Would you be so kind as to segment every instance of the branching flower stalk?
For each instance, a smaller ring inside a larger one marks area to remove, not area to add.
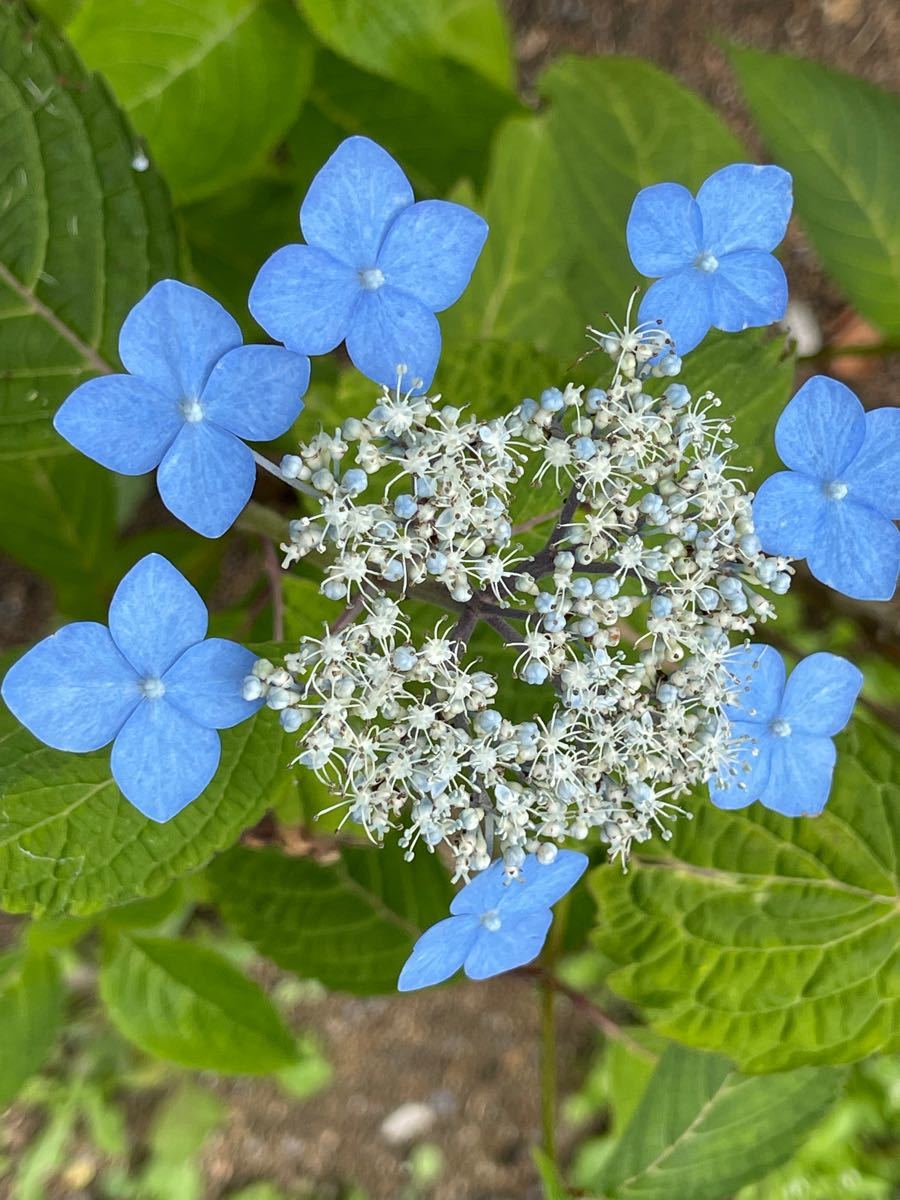
[[[549,388],[501,417],[484,421],[397,382],[363,420],[349,419],[334,433],[321,432],[282,462],[284,474],[317,490],[318,513],[292,522],[283,557],[286,568],[310,555],[327,555],[321,592],[346,606],[329,627],[305,637],[280,666],[259,660],[244,685],[247,700],[263,698],[300,742],[295,764],[312,771],[336,793],[336,804],[378,844],[395,830],[409,858],[419,844],[448,847],[462,880],[486,868],[499,853],[512,876],[530,852],[550,863],[563,841],[596,835],[619,860],[684,811],[678,802],[698,783],[731,770],[737,748],[721,709],[735,698],[736,681],[723,664],[733,644],[775,613],[766,592],[781,594],[790,586],[789,560],[762,554],[739,470],[728,465],[734,442],[711,392],[695,398],[674,378],[682,366],[664,332],[655,325],[591,334],[614,363],[608,388]],[[513,528],[527,526],[527,504],[552,485],[561,501],[545,544],[528,553]],[[504,643],[502,666],[473,652],[470,643],[482,623]],[[424,625],[414,601],[440,602],[452,613]],[[535,699],[525,720],[508,715],[509,700],[521,708],[523,687]]]

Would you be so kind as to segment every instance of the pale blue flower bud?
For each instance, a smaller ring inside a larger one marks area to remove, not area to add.
[[[613,577],[605,577],[595,581],[593,585],[593,592],[596,598],[603,601],[607,601],[614,598],[618,595],[620,588],[619,581]]]
[[[418,508],[415,498],[407,494],[403,494],[396,497],[393,506],[394,513],[401,519],[410,519],[416,515]]]
[[[523,680],[531,685],[539,685],[545,682],[549,675],[549,671],[542,663],[536,662],[531,662],[525,668],[522,675]]]
[[[352,468],[345,473],[342,478],[341,483],[342,488],[349,494],[354,496],[359,494],[364,491],[367,486],[368,480],[368,476],[364,470],[357,468]]]
[[[683,407],[691,401],[691,393],[685,385],[680,383],[674,383],[667,386],[663,394],[665,398],[671,407],[677,409]]]
[[[490,734],[496,732],[500,728],[502,721],[501,715],[498,711],[491,709],[480,711],[474,718],[474,724],[477,730],[484,734]]]
[[[281,711],[279,719],[281,726],[286,733],[293,733],[297,731],[303,723],[303,716],[301,712],[294,708],[286,708]]]

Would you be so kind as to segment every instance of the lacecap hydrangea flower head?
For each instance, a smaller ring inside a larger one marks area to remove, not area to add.
[[[416,200],[398,163],[367,138],[343,142],[313,181],[300,213],[305,243],[285,247],[264,264],[250,294],[251,311],[281,346],[241,347],[232,321],[210,297],[170,280],[156,286],[125,321],[121,349],[127,374],[85,383],[62,408],[56,426],[78,447],[115,469],[133,473],[159,467],[159,489],[170,509],[211,537],[233,522],[250,493],[254,460],[298,489],[302,511],[286,528],[283,566],[315,561],[335,619],[306,633],[278,664],[206,635],[206,609],[185,580],[158,555],[144,560],[122,581],[104,625],[71,625],[31,650],[7,675],[3,696],[27,726],[51,745],[78,751],[113,743],[112,772],[127,796],[152,818],[165,820],[200,792],[216,767],[220,729],[266,705],[297,743],[293,764],[318,776],[334,793],[334,806],[377,845],[396,837],[407,854],[440,852],[462,887],[447,919],[422,936],[400,978],[402,990],[438,983],[462,967],[475,979],[520,966],[539,953],[553,906],[588,865],[574,842],[625,862],[634,844],[665,837],[699,787],[721,808],[761,803],[785,814],[815,814],[826,801],[835,754],[831,737],[847,720],[861,680],[855,668],[833,655],[813,655],[787,679],[777,651],[750,641],[791,583],[793,555],[815,556],[837,517],[821,502],[821,488],[844,485],[864,576],[885,591],[890,500],[873,497],[887,469],[869,441],[867,420],[843,407],[847,431],[807,415],[802,452],[789,406],[778,448],[806,497],[795,546],[783,516],[795,481],[767,483],[757,501],[761,535],[719,397],[678,382],[682,357],[714,325],[729,331],[779,318],[786,296],[783,272],[772,255],[790,214],[790,178],[778,168],[738,164],[715,173],[694,196],[676,184],[661,184],[638,195],[627,232],[636,266],[655,277],[636,324],[588,330],[606,364],[591,387],[547,380],[504,413],[484,418],[429,390],[441,350],[437,313],[459,298],[488,233],[482,218],[457,204]],[[243,443],[276,437],[295,421],[308,380],[308,359],[343,342],[354,364],[379,387],[368,410],[306,436],[278,468]],[[825,572],[836,586],[851,579],[834,540]],[[874,432],[895,438],[894,424],[879,417]]]

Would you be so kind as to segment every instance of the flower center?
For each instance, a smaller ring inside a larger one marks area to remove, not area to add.
[[[187,398],[182,401],[181,408],[185,421],[189,423],[196,423],[202,421],[204,414],[203,409],[198,399],[194,398]]]
[[[489,910],[482,915],[480,920],[483,927],[490,932],[495,932],[499,930],[501,926],[501,918],[499,912],[495,910]]]
[[[823,485],[823,492],[827,498],[837,501],[843,500],[848,493],[848,484],[838,480],[833,480]]]
[[[145,698],[151,700],[156,700],[162,698],[166,691],[166,687],[162,679],[155,677],[145,677],[140,684],[140,688]]]
[[[710,250],[704,250],[694,259],[694,266],[699,270],[708,273],[714,272],[718,267],[718,261]]]
[[[385,278],[381,270],[376,267],[372,267],[359,271],[359,277],[363,289],[373,291],[381,287],[385,283]]]
[[[792,732],[790,724],[782,718],[777,718],[770,723],[769,729],[773,736],[781,738],[789,736]]]

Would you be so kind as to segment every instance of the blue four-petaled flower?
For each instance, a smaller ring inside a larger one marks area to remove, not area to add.
[[[397,981],[401,992],[441,983],[462,967],[470,979],[484,979],[529,963],[540,952],[552,921],[551,906],[572,888],[585,870],[589,860],[583,853],[561,850],[551,864],[541,864],[534,854],[527,856],[516,878],[508,879],[500,858],[457,893],[450,906],[451,916],[431,927],[418,940]]]
[[[771,253],[785,235],[792,205],[792,179],[786,171],[774,165],[733,164],[713,173],[701,186],[695,199],[684,186],[667,182],[645,188],[636,196],[627,222],[627,244],[634,266],[643,274],[656,279],[643,298],[639,312],[641,322],[660,320],[681,356],[698,345],[712,326],[730,332],[771,323],[784,317],[787,301],[787,281],[782,267]]]
[[[765,552],[806,559],[815,578],[838,591],[857,599],[888,600],[894,593],[900,568],[900,532],[893,522],[900,517],[900,408],[883,408],[866,413],[856,396],[846,386],[828,377],[816,376],[806,382],[785,408],[776,426],[775,445],[787,470],[764,480],[753,503],[753,515],[757,534]]]
[[[169,279],[155,284],[127,316],[119,336],[119,356],[128,373],[97,377],[79,386],[60,407],[53,422],[58,432],[81,452],[122,475],[141,475],[158,467],[157,483],[161,498],[170,511],[191,528],[208,537],[219,537],[230,527],[248,501],[256,478],[253,455],[243,439],[267,442],[288,430],[300,413],[310,374],[309,359],[278,346],[244,345],[239,326],[218,302],[196,288]]]
[[[832,738],[847,724],[863,681],[862,673],[844,658],[825,652],[815,653],[800,661],[787,681],[782,656],[769,645],[751,645],[734,650],[726,661],[737,701],[724,709],[738,750],[732,764],[709,782],[710,799],[722,809],[740,809],[758,800],[766,807],[787,816],[816,815],[822,811],[829,794],[836,753]]]
[[[144,814],[157,821],[167,821],[202,792],[217,770],[221,751],[218,729],[232,727],[253,714],[263,701],[244,701],[240,689],[257,656],[227,639],[207,638],[208,609],[194,588],[166,558],[152,553],[138,562],[120,582],[109,608],[108,627],[95,622],[71,623],[37,644],[12,666],[2,682],[2,696],[13,713],[37,738],[56,749],[78,752],[95,751],[112,742],[111,765],[113,777],[126,798]]]
[[[343,141],[314,178],[299,212],[305,244],[291,244],[275,252],[262,267],[250,293],[249,306],[254,317],[273,338],[306,356],[326,353],[345,340],[348,355],[362,374],[388,387],[398,384],[398,367],[405,366],[404,386],[411,388],[416,379],[426,388],[434,375],[441,349],[440,327],[434,314],[452,305],[465,289],[489,231],[483,218],[461,205],[440,200],[414,201],[413,191],[402,169],[386,151],[366,137],[354,136]]]

